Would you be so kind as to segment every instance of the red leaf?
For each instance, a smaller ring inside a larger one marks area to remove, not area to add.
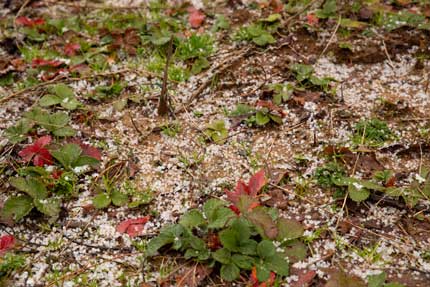
[[[240,211],[235,205],[231,204],[229,207],[230,209],[238,215],[240,215]]]
[[[51,177],[55,179],[59,179],[61,176],[63,172],[64,171],[59,170],[55,170],[51,173]]]
[[[76,43],[69,43],[65,45],[64,49],[64,53],[68,56],[72,56],[76,55],[76,53],[80,48],[80,44]]]
[[[257,194],[266,183],[266,180],[264,170],[260,170],[260,171],[253,175],[250,179],[248,184],[246,184],[241,180],[239,180],[233,193],[227,190],[225,192],[229,201],[233,203],[236,208],[239,201],[241,197],[247,197],[252,200],[246,200],[247,204],[246,210],[250,211],[251,210],[260,205],[260,204],[257,198]],[[230,207],[236,214],[238,212]],[[243,205],[242,208],[245,208]]]
[[[146,216],[141,218],[133,219],[128,219],[123,221],[117,226],[116,231],[120,233],[127,233],[130,237],[134,237],[140,235],[144,227],[144,225],[150,218],[150,216]]]
[[[21,17],[16,18],[16,24],[29,27],[32,27],[45,24],[45,20],[41,18],[37,18],[33,20],[29,18],[24,16],[19,16]]]
[[[62,61],[56,60],[47,60],[39,58],[37,58],[32,60],[32,66],[33,68],[40,67],[48,67],[55,68],[60,66],[64,63]]]
[[[247,185],[241,180],[239,180],[233,193],[226,190],[226,193],[227,197],[231,202],[236,203],[238,202],[240,196],[245,195],[249,195],[249,189]]]
[[[248,184],[249,190],[249,194],[252,196],[256,196],[257,194],[266,183],[265,173],[263,169],[253,175],[250,179]]]
[[[96,159],[100,161],[101,161],[101,157],[102,155],[99,149],[96,148],[90,145],[84,143],[79,139],[74,139],[69,142],[77,144],[81,147],[82,151],[82,155],[88,156]]]
[[[191,7],[188,9],[189,15],[188,21],[192,28],[199,28],[202,24],[206,16],[199,10],[193,7]]]
[[[318,25],[319,20],[317,16],[315,14],[311,13],[307,15],[306,14],[307,23],[312,26],[316,25],[317,23]]]
[[[42,137],[38,139],[32,144],[28,146],[19,152],[18,154],[24,161],[28,162],[32,160],[33,160],[34,165],[38,166],[42,166],[45,164],[51,164],[53,163],[52,156],[49,151],[45,148],[44,147],[49,144],[52,140],[51,136],[47,135]]]
[[[8,250],[12,248],[15,244],[15,240],[14,236],[10,235],[5,235],[1,237],[0,238],[0,255],[4,253]]]
[[[271,0],[270,4],[273,9],[273,12],[278,13],[282,12],[284,7],[284,4],[279,0]]]

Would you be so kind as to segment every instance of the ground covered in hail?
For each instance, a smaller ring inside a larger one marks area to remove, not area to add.
[[[0,20],[0,286],[190,286],[295,286],[357,287],[430,286],[430,78],[430,6],[426,0],[386,0],[346,1],[325,0],[191,1],[91,1],[11,0],[1,3]]]

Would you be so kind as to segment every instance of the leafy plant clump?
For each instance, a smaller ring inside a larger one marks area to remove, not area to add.
[[[97,149],[82,143],[67,143],[60,146],[51,144],[52,140],[51,136],[43,136],[23,149],[18,153],[25,163],[33,162],[34,166],[27,166],[18,169],[16,175],[9,178],[10,185],[16,189],[19,193],[8,197],[0,213],[1,218],[5,220],[10,220],[19,221],[31,212],[34,208],[41,213],[49,217],[51,222],[56,220],[60,212],[62,201],[68,198],[77,192],[77,176],[88,171],[97,164],[101,158],[100,152]],[[53,168],[44,168],[45,165],[49,165]]]
[[[279,23],[281,16],[280,14],[273,14],[268,17],[250,25],[240,28],[237,32],[233,37],[234,40],[241,41],[251,41],[255,44],[259,46],[265,46],[269,44],[273,44],[276,43],[276,39],[272,35],[277,31]]]
[[[190,210],[182,216],[177,224],[165,227],[161,230],[160,234],[149,242],[147,248],[147,256],[154,256],[165,246],[183,253],[185,258],[205,263],[219,271],[221,278],[227,281],[233,281],[239,278],[240,274],[244,272],[252,272],[259,282],[265,282],[275,277],[289,276],[289,256],[296,251],[306,249],[299,239],[303,234],[303,227],[296,221],[278,216],[276,209],[267,208],[261,204],[258,194],[266,183],[264,171],[260,171],[252,176],[248,184],[240,180],[233,192],[225,191],[229,202],[217,199],[210,199],[199,209]],[[292,255],[290,260],[294,260]]]
[[[283,110],[281,108],[274,105],[270,102],[266,101],[258,101],[255,108],[251,106],[244,104],[237,104],[236,109],[230,112],[230,116],[234,117],[240,121],[244,121],[248,126],[264,126],[272,122],[279,125],[282,124],[282,119],[285,115]]]
[[[291,64],[290,69],[294,75],[298,83],[296,89],[300,90],[309,89],[321,90],[327,93],[333,93],[331,84],[336,80],[330,77],[326,77],[320,78],[314,75],[314,69],[311,65],[299,64]]]
[[[387,141],[395,139],[395,136],[388,126],[387,123],[378,119],[372,119],[368,120],[362,120],[357,123],[354,129],[354,133],[352,139],[353,143],[357,145],[363,144],[368,146],[377,147],[383,145]]]

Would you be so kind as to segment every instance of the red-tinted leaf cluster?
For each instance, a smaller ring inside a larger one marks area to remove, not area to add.
[[[15,240],[14,236],[10,235],[5,235],[0,237],[0,255],[4,254],[7,251],[12,248],[15,244]]]
[[[102,155],[100,150],[90,145],[84,143],[79,139],[75,138],[77,139],[73,139],[69,142],[76,144],[80,146],[82,150],[82,155],[94,158],[100,161]]]
[[[140,235],[143,230],[145,224],[150,218],[150,216],[147,216],[135,219],[130,219],[122,221],[118,226],[117,225],[116,231],[120,233],[126,233],[131,237],[135,237]]]
[[[73,56],[77,54],[76,53],[80,48],[80,44],[76,43],[69,43],[64,46],[64,51],[65,55],[69,56]]]
[[[49,145],[52,140],[51,136],[47,135],[39,138],[32,144],[21,150],[18,154],[25,162],[30,162],[32,159],[34,166],[43,166],[46,164],[52,164],[53,162],[52,156],[50,152],[44,147]]]
[[[315,26],[317,23],[318,25],[319,19],[314,13],[309,13],[311,14],[307,14],[306,17],[307,23],[312,26]]]
[[[64,62],[57,60],[49,60],[38,58],[36,58],[32,60],[32,67],[35,68],[41,67],[52,68],[56,68],[64,64]]]
[[[199,28],[202,24],[206,17],[204,13],[194,7],[192,7],[188,8],[188,10],[189,15],[188,20],[189,23],[192,28]]]
[[[273,286],[274,283],[276,278],[276,274],[274,272],[270,272],[270,276],[268,280],[265,282],[260,283],[257,277],[257,274],[256,267],[254,266],[251,272],[250,281],[252,287],[268,287]]]
[[[131,27],[124,30],[109,31],[106,29],[100,29],[100,35],[101,37],[109,35],[111,36],[113,40],[109,47],[109,51],[114,51],[122,49],[123,50],[130,55],[134,56],[137,52],[137,48],[141,42],[141,40],[137,29]]]
[[[41,25],[45,24],[45,20],[41,18],[31,19],[27,17],[23,16],[21,16],[16,18],[16,24],[28,27],[32,27]]]
[[[283,11],[284,7],[284,5],[281,0],[272,0],[270,1],[270,5],[273,9],[274,14],[275,13],[279,13]]]
[[[250,197],[254,199],[256,198],[258,193],[261,189],[266,183],[265,173],[264,170],[261,170],[252,176],[247,184],[241,180],[239,180],[234,191],[232,192],[225,190],[226,194],[229,201],[233,203],[230,207],[236,214],[240,214],[240,210],[238,209],[237,205],[241,197],[244,196]],[[249,205],[248,209],[252,209],[260,205],[258,199]]]

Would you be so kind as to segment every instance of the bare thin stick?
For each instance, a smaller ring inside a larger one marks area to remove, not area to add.
[[[173,44],[173,36],[171,36],[169,43],[167,54],[166,64],[164,70],[163,81],[162,88],[159,101],[158,110],[158,115],[160,116],[164,116],[168,114],[169,110],[168,89],[168,70],[170,62],[172,56]]]
[[[331,44],[337,32],[341,22],[341,17],[340,15],[336,26],[330,38],[329,39],[329,40],[323,50],[318,57],[318,59],[322,57],[327,50]]]

